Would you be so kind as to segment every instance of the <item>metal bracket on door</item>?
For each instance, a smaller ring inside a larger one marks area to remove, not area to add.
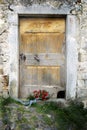
[[[40,60],[37,54],[35,54],[34,57],[35,60],[39,62],[40,62]]]
[[[26,56],[22,53],[20,54],[20,58],[23,62],[24,61],[26,60]]]

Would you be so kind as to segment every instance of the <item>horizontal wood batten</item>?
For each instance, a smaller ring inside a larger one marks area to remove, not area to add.
[[[65,18],[36,18],[38,19],[32,18],[21,18],[20,23],[20,27],[21,33],[20,31],[21,34],[27,32],[60,32],[60,33],[64,31],[65,29]]]

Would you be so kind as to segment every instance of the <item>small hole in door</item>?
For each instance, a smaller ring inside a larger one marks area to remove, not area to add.
[[[57,94],[57,98],[65,98],[65,90],[63,91],[59,91]]]

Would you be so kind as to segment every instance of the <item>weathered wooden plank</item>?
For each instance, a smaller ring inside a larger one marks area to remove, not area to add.
[[[45,67],[43,66],[39,67],[41,66],[35,67],[37,66],[27,66],[29,67],[24,67],[22,71],[23,72],[22,79],[23,77],[22,81],[23,80],[20,91],[20,95],[23,99],[23,97],[27,97],[29,94],[35,90],[44,89],[48,91],[49,91],[50,94],[55,93],[56,93],[57,90],[59,90],[60,82],[60,67],[54,67],[56,68],[52,67],[49,67],[45,66]]]
[[[25,33],[36,32],[56,32],[63,33],[65,30],[65,18],[36,18],[38,19],[34,18],[21,18],[20,23],[20,27],[21,33],[20,31],[21,34]]]
[[[59,58],[63,60],[64,58],[64,56],[60,53],[40,53],[34,54],[30,53],[24,53],[24,55],[25,55],[27,60],[34,59],[34,57],[36,54],[39,58],[40,59],[44,59],[42,60],[47,59],[54,59]]]
[[[25,68],[25,72],[26,74],[24,78],[26,79],[26,84],[39,85],[58,85],[60,80],[60,67],[59,66],[55,67],[47,66],[37,66],[39,67],[35,66],[26,66]]]
[[[21,48],[21,50],[25,52],[26,51],[28,53],[56,53],[60,52],[61,54],[62,50],[62,49],[65,43],[64,38],[64,33],[59,33],[61,34],[57,33],[34,33],[36,34],[31,33],[29,34],[25,34],[21,35],[21,45],[22,43]]]
[[[26,58],[26,60],[21,62],[23,63],[24,61],[24,65],[33,65],[46,66],[50,66],[48,65],[53,66],[59,66],[57,65],[62,66],[64,64],[65,58],[63,55],[59,53],[60,54],[55,53],[51,53],[45,54],[47,53],[42,53],[36,54],[38,55],[34,54],[30,54],[26,53],[27,54],[24,54]],[[38,59],[35,59],[36,55],[37,56]]]
[[[34,61],[36,60],[31,60],[24,63],[24,64],[28,66],[29,64],[30,66],[34,65],[39,66],[37,65],[42,66],[59,66],[57,65],[61,66],[64,65],[64,61],[60,60],[55,60],[57,59],[53,60],[40,60],[40,62]]]

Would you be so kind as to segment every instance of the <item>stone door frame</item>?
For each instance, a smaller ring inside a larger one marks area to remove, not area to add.
[[[77,45],[78,41],[77,37],[79,34],[79,24],[77,16],[75,15],[70,14],[67,10],[60,10],[51,8],[47,6],[44,6],[38,5],[38,7],[34,5],[29,7],[19,6],[13,7],[14,11],[10,13],[9,12],[8,18],[9,28],[9,32],[8,39],[10,51],[10,59],[9,63],[10,67],[9,72],[9,88],[10,96],[14,97],[18,97],[19,89],[19,16],[24,16],[26,15],[36,17],[36,16],[43,17],[46,15],[46,17],[52,15],[56,17],[60,16],[58,15],[62,15],[66,16],[66,55],[66,67],[65,65],[66,71],[66,99],[75,99],[76,97],[76,90],[77,72],[78,54],[77,49]]]

